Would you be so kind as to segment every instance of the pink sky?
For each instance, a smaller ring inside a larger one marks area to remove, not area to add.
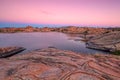
[[[120,26],[120,0],[0,0],[0,22],[12,22],[29,23],[46,24],[74,24],[91,25],[95,25],[102,26],[100,25],[111,26]]]

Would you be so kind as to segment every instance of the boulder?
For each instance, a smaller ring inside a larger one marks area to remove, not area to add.
[[[25,50],[25,48],[21,47],[3,47],[5,48],[0,48],[0,58],[4,58],[9,57],[18,53]]]
[[[120,34],[119,36],[120,32],[120,31],[113,31],[115,32],[111,32],[104,34],[95,36],[88,41],[86,47],[89,48],[101,50],[113,52],[117,50],[120,50]]]

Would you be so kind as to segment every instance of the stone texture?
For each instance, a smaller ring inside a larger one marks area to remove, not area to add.
[[[120,80],[120,56],[110,55],[100,54],[96,54],[92,55],[76,53],[71,51],[60,50],[55,48],[46,48],[48,49],[44,49],[33,51],[29,53],[17,55],[11,57],[6,59],[0,59],[0,80]]]
[[[112,31],[114,32],[110,32],[105,34],[95,36],[90,40],[88,42],[87,47],[90,48],[96,49],[103,50],[111,51],[120,50],[120,31]]]
[[[5,48],[0,48],[0,58],[5,58],[16,54],[20,52],[25,50],[25,48],[21,47],[3,47]]]

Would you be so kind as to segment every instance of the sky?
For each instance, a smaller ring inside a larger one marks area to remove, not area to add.
[[[120,26],[120,0],[0,0],[0,23],[3,27],[4,26],[3,24],[15,23],[26,24],[58,24],[65,25],[63,24],[74,25],[83,25],[100,26]]]

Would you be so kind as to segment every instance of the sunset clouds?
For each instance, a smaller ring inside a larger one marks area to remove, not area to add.
[[[120,26],[120,0],[0,0],[0,22],[14,22],[29,23],[46,24],[75,24],[92,25],[108,25],[112,26],[112,25],[116,26]]]

